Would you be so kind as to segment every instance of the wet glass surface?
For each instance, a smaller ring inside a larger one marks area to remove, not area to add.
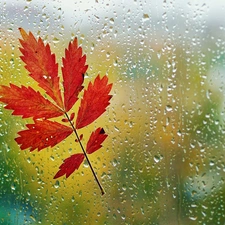
[[[225,110],[225,3],[221,1],[157,1],[145,0],[103,1],[99,0],[79,1],[40,1],[36,0],[18,1],[1,1],[0,44],[0,83],[6,85],[12,83],[37,88],[37,84],[28,75],[20,58],[19,27],[31,32],[51,45],[51,50],[56,54],[59,65],[69,42],[76,36],[87,57],[88,70],[85,76],[85,85],[98,74],[107,75],[113,86],[111,103],[102,117],[97,120],[93,126],[103,126],[108,136],[101,149],[89,157],[106,193],[103,197],[86,162],[67,179],[63,177],[56,180],[53,178],[63,160],[70,155],[80,151],[72,136],[54,147],[38,151],[21,150],[15,141],[18,131],[25,128],[25,123],[31,120],[11,115],[12,111],[4,109],[4,104],[0,104],[0,224],[119,224],[184,225],[197,224],[212,225],[225,223],[225,130],[224,126]],[[90,132],[89,128],[83,128],[84,135]]]

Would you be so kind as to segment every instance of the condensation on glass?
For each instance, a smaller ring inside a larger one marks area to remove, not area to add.
[[[91,159],[98,176],[107,192],[103,197],[86,163],[69,178],[52,179],[63,159],[70,154],[79,150],[72,138],[52,148],[31,152],[27,150],[21,151],[14,140],[18,131],[25,128],[24,123],[20,117],[11,116],[11,112],[0,106],[0,187],[0,224],[149,224],[156,225],[225,224],[225,143],[224,139],[225,97],[225,1],[177,1],[129,0],[103,1],[99,0],[75,1],[1,0],[0,47],[0,83],[6,85],[11,82],[20,85],[37,85],[29,77],[20,58],[19,26],[32,32],[36,37],[40,36],[49,43],[60,65],[67,43],[77,37],[87,57],[89,67],[84,79],[88,82],[98,74],[107,74],[113,85],[111,104],[100,121],[96,121],[96,126],[101,122],[109,136],[101,149]]]

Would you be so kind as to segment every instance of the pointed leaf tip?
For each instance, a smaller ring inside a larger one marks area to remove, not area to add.
[[[20,33],[24,40],[25,38],[26,40],[27,35],[28,36],[24,29],[20,27],[19,29]]]

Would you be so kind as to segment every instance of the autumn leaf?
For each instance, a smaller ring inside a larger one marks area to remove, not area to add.
[[[90,82],[87,89],[84,92],[83,98],[82,98],[77,117],[76,122],[76,128],[79,129],[88,125],[94,121],[106,111],[106,107],[110,104],[109,101],[112,96],[108,94],[111,90],[112,86],[112,84],[108,84],[108,78],[106,75],[102,77],[102,80],[99,75],[95,78],[95,80],[93,84]]]
[[[54,100],[59,107],[63,108],[62,98],[59,87],[58,65],[55,59],[55,54],[52,54],[50,48],[49,43],[45,46],[42,39],[40,37],[37,41],[30,31],[28,35],[21,27],[20,32],[22,36],[23,40],[19,39],[22,46],[20,50],[23,55],[21,58],[24,62],[26,64],[25,67],[30,73],[31,77],[38,82],[39,86],[44,89],[49,96]]]
[[[6,109],[14,110],[13,115],[21,115],[23,119],[24,118],[32,117],[35,119],[42,118],[46,119],[48,118],[57,117],[63,114],[63,113],[64,112],[54,105],[48,100],[42,96],[39,92],[37,92],[30,87],[19,87],[13,84],[10,84],[10,87],[4,86],[5,85],[0,86],[0,101],[8,105],[5,106]]]
[[[99,127],[100,128],[98,128],[93,132],[92,133],[88,141],[86,148],[86,152],[89,154],[90,154],[96,151],[102,147],[102,142],[106,139],[108,135],[106,134],[105,133],[104,129]]]
[[[63,77],[64,95],[64,105],[66,112],[69,111],[78,99],[78,95],[79,93],[83,88],[84,74],[89,66],[85,65],[86,59],[86,55],[82,56],[82,48],[78,46],[77,42],[77,38],[75,38],[74,41],[69,43],[68,49],[65,50],[65,58],[63,58],[63,62],[62,73]]]
[[[76,169],[78,169],[82,162],[83,162],[84,158],[84,154],[83,153],[79,153],[77,154],[71,155],[70,157],[65,159],[62,165],[59,167],[60,169],[56,174],[54,177],[54,179],[58,178],[64,175],[65,174],[67,179]]]
[[[28,129],[19,132],[17,133],[21,136],[15,138],[16,142],[20,145],[21,150],[25,149],[30,148],[30,152],[36,149],[39,151],[47,147],[52,147],[59,143],[67,137],[73,132],[72,128],[69,127],[56,122],[45,120],[41,121],[36,119],[34,124],[28,124],[26,125]]]
[[[67,138],[70,134],[74,133],[76,137],[74,143],[79,144],[83,153],[76,153],[65,159],[53,179],[66,175],[67,179],[75,170],[77,170],[85,158],[102,193],[105,193],[95,173],[87,154],[91,154],[101,148],[103,142],[107,136],[103,128],[98,128],[91,134],[86,146],[86,151],[82,145],[83,134],[78,135],[77,130],[88,125],[94,121],[105,112],[111,98],[110,92],[113,84],[108,84],[108,78],[106,75],[101,78],[97,76],[93,83],[89,83],[87,88],[84,92],[79,107],[78,113],[72,112],[69,117],[68,112],[78,100],[78,96],[81,92],[83,88],[84,74],[89,66],[86,65],[86,55],[82,55],[82,48],[78,46],[77,38],[70,42],[65,52],[65,56],[62,60],[62,72],[64,93],[62,99],[60,88],[58,72],[58,64],[56,63],[55,54],[51,53],[49,44],[45,44],[41,38],[35,39],[34,35],[30,32],[28,34],[21,28],[19,28],[22,38],[20,42],[22,46],[20,50],[22,54],[21,58],[25,64],[25,68],[29,71],[30,75],[46,93],[53,101],[53,103],[39,92],[30,87],[21,86],[21,87],[11,84],[8,86],[0,85],[0,101],[6,105],[3,108],[13,110],[13,115],[19,115],[23,118],[31,117],[34,121],[34,123],[26,125],[27,129],[18,132],[18,137],[14,139],[19,145],[21,150],[28,149],[31,151],[37,150],[39,151],[45,148],[54,146]],[[64,115],[60,122],[69,124],[71,126],[66,126],[60,123],[48,120],[54,117],[58,117]],[[74,120],[76,114],[76,121],[74,126]]]

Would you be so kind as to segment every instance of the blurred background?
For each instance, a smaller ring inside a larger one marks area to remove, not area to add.
[[[94,127],[103,126],[108,136],[102,148],[91,156],[90,159],[99,178],[106,191],[106,195],[102,196],[86,162],[68,180],[64,177],[57,180],[53,178],[63,160],[73,154],[81,151],[71,135],[63,142],[54,147],[37,152],[21,151],[14,139],[31,119],[25,120],[11,115],[12,111],[6,110],[0,104],[0,224],[8,225],[39,224],[60,224],[64,225],[77,224],[114,224],[189,225],[202,224],[206,225],[225,224],[225,76],[225,4],[223,0],[194,1],[176,0],[169,1],[139,0],[85,0],[81,1],[59,0],[42,1],[38,0],[0,0],[0,83],[6,85],[11,82],[17,85],[31,86],[38,89],[37,85],[28,75],[20,58],[19,27],[32,32],[35,37],[42,37],[56,55],[59,65],[69,42],[76,36],[87,57],[88,70],[85,79],[85,84],[94,79],[97,74],[107,74],[113,86],[111,103],[106,112],[92,125],[83,129],[84,139],[89,136]],[[73,110],[77,111],[78,103]]]

